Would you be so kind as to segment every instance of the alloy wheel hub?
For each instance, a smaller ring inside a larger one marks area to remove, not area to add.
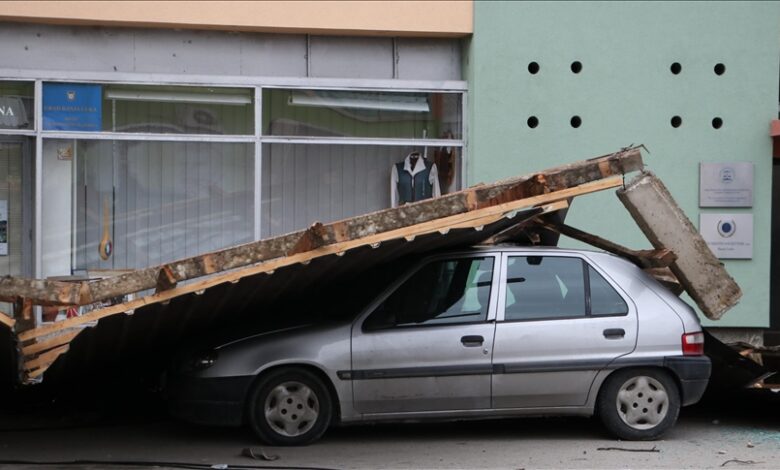
[[[285,382],[272,389],[266,398],[264,408],[266,421],[271,428],[280,435],[291,437],[299,436],[309,431],[314,425],[319,415],[319,402],[315,393],[307,386],[299,382]]]
[[[662,384],[654,378],[647,376],[638,376],[629,379],[621,386],[617,395],[616,403],[618,414],[627,425],[638,430],[650,429],[661,423],[668,413],[668,395]]]

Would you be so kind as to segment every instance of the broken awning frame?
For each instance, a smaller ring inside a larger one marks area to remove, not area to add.
[[[494,243],[516,239],[518,232],[531,239],[541,231],[564,234],[628,258],[680,293],[683,287],[698,301],[708,299],[696,295],[691,279],[701,279],[675,267],[679,265],[676,255],[665,247],[653,231],[652,218],[637,208],[630,194],[621,199],[656,249],[634,251],[540,216],[568,208],[569,201],[576,196],[612,188],[622,188],[619,194],[635,187],[636,180],[626,187],[623,180],[624,174],[644,169],[639,148],[625,148],[616,153],[486,185],[479,185],[448,195],[327,224],[316,223],[305,230],[242,245],[104,279],[71,283],[6,277],[0,280],[0,299],[14,303],[16,321],[15,332],[21,346],[20,381],[25,382],[36,380],[65,352],[83,329],[101,319],[146,308],[192,294],[200,294],[211,288],[295,265],[305,265],[316,259],[332,255],[341,256],[367,247],[376,248],[385,242],[412,241],[417,237],[439,233],[445,240],[449,231],[460,232],[465,229],[485,234],[479,240]],[[31,325],[33,305],[52,305],[59,306],[90,305],[133,294],[135,299],[93,310],[81,316],[43,325]],[[706,315],[717,318],[738,299],[737,294],[730,305],[699,304]],[[720,270],[707,273],[707,279],[728,278],[721,286],[735,286],[730,292],[739,293],[739,288],[720,266]],[[670,197],[661,201],[682,222],[692,225]],[[650,179],[652,184],[639,186],[667,193],[658,179],[643,172],[637,180]],[[667,239],[674,246],[679,240]],[[654,197],[652,192],[640,197]]]

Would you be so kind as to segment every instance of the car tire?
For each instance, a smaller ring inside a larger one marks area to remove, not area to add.
[[[658,438],[674,425],[678,417],[680,406],[680,395],[678,386],[670,375],[661,369],[632,369],[618,370],[608,377],[599,394],[596,406],[597,413],[607,430],[617,438],[627,440],[653,440]]]
[[[247,412],[249,421],[255,433],[261,440],[270,445],[285,446],[303,445],[308,444],[320,438],[329,426],[333,415],[332,399],[327,388],[321,379],[307,370],[296,368],[285,368],[272,371],[261,377],[250,392]]]

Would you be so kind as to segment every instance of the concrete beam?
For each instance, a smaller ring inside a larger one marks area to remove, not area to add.
[[[698,231],[677,204],[665,186],[652,172],[644,171],[624,188],[617,191],[618,197],[630,213],[644,234],[656,249],[668,248],[677,255],[677,259],[671,264],[670,268],[687,292],[707,317],[714,320],[719,319],[724,313],[737,304],[742,295],[741,289],[712,252]]]

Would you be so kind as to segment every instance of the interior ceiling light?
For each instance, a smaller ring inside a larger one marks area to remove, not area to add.
[[[412,112],[429,112],[430,108],[427,99],[423,96],[397,95],[382,95],[370,93],[348,92],[322,92],[308,93],[293,91],[288,101],[289,105],[300,106],[380,110]]]
[[[113,100],[138,101],[162,102],[200,103],[211,104],[236,105],[246,105],[252,102],[251,97],[247,95],[219,93],[196,93],[176,92],[154,91],[142,91],[108,90],[105,98]]]

